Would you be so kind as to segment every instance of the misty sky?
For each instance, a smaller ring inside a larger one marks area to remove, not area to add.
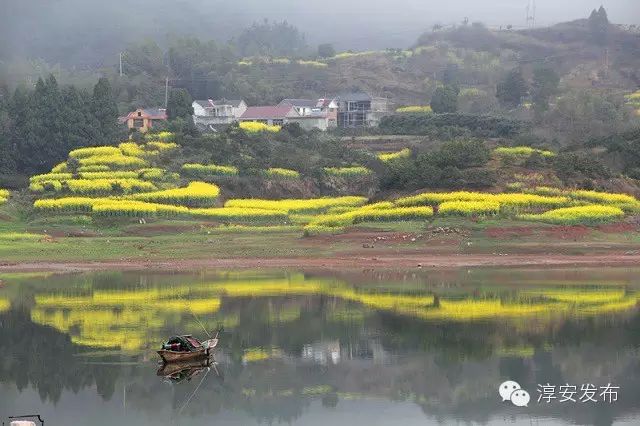
[[[467,16],[471,22],[480,21],[492,26],[512,25],[516,28],[525,27],[525,11],[528,0],[279,0],[0,0],[0,57],[40,57],[53,62],[77,64],[94,64],[104,57],[111,57],[131,43],[151,38],[162,44],[168,35],[185,35],[225,42],[237,35],[252,22],[266,18],[275,21],[287,20],[306,34],[309,45],[327,42],[334,43],[337,49],[373,49],[411,46],[420,34],[437,23],[446,25],[460,22]],[[640,24],[640,0],[537,0],[537,24],[546,25],[587,17],[592,9],[604,5],[613,23]]]

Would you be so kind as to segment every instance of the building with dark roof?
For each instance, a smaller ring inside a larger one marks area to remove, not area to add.
[[[341,94],[337,97],[338,111],[338,127],[373,127],[378,125],[381,118],[389,113],[389,104],[388,99],[380,97],[375,97],[363,92],[356,92],[352,93],[345,93]]]

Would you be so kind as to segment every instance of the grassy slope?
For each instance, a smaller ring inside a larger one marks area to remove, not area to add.
[[[129,223],[82,227],[62,224],[28,224],[22,221],[0,221],[0,262],[121,261],[245,258],[314,258],[319,257],[415,254],[434,255],[479,254],[569,254],[620,253],[640,250],[640,233],[638,227],[619,229],[614,232],[582,227],[560,227],[503,220],[489,220],[477,223],[463,219],[435,219],[432,223],[418,222],[404,222],[388,224],[364,223],[344,234],[332,236],[303,237],[300,229],[295,227],[241,229],[215,228],[213,224],[198,222],[159,221],[147,224]],[[10,233],[28,232],[40,234],[46,232],[53,237],[5,240],[1,237]]]

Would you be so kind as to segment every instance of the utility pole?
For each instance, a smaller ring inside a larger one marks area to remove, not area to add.
[[[536,1],[534,0],[529,0],[526,9],[526,23],[528,28],[534,28],[535,26],[536,14]]]
[[[168,96],[169,80],[168,75],[165,80],[165,109],[167,109],[168,103]]]
[[[123,75],[123,52],[120,52],[119,55],[119,74],[121,78]]]

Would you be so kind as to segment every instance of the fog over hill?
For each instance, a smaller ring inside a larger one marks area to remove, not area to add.
[[[36,0],[4,0],[0,17],[0,59],[15,57],[40,58],[65,65],[93,66],[101,65],[129,43],[151,38],[162,44],[170,35],[191,35],[224,42],[240,33],[243,28],[258,20],[286,21],[299,27],[307,36],[310,46],[324,42],[334,43],[338,49],[373,49],[391,47],[404,47],[412,44],[420,33],[437,23],[445,25],[460,23],[466,16],[470,22],[481,21],[491,26],[512,25],[517,28],[525,25],[526,0],[452,0],[445,3],[434,0],[403,0],[392,2],[385,0],[326,0],[322,2],[307,2],[296,0],[247,0],[236,2],[213,0],[52,0],[44,2]],[[637,23],[640,17],[640,1],[631,0],[537,0],[537,24],[544,25],[586,17],[592,9],[604,5],[612,22],[630,24]]]

